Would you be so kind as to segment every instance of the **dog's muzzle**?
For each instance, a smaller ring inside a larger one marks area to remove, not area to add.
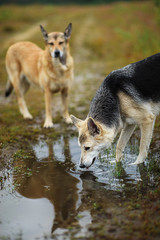
[[[87,168],[87,169],[92,165],[93,165],[96,159],[96,157],[94,157],[90,166],[86,166],[85,164],[81,163],[79,167],[82,168]]]
[[[54,53],[55,57],[56,58],[60,57],[60,51],[56,50]]]
[[[85,165],[81,163],[79,167],[81,168],[85,168],[86,166]]]

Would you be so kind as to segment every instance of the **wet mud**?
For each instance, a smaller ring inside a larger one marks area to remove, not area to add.
[[[124,159],[122,163],[116,164],[114,160],[114,146],[110,151],[102,153],[101,156],[90,169],[81,171],[78,166],[80,154],[80,150],[77,141],[77,137],[73,136],[62,135],[55,140],[49,139],[45,140],[40,138],[36,142],[24,144],[21,149],[18,148],[8,149],[8,157],[4,155],[3,159],[6,163],[1,162],[0,221],[0,229],[1,239],[18,239],[105,239],[139,239],[156,239],[152,233],[159,235],[159,182],[159,159],[160,151],[154,157],[150,156],[146,162],[137,166],[129,166],[129,163],[134,161],[137,144],[137,140],[132,139],[132,143],[126,149]],[[157,233],[154,231],[157,224]],[[151,219],[147,219],[150,215]]]
[[[0,158],[0,240],[41,240],[45,239],[66,240],[82,239],[87,240],[98,240],[102,239],[113,240],[160,240],[160,126],[160,118],[157,118],[156,124],[148,156],[145,162],[137,166],[129,164],[135,161],[139,146],[140,132],[137,128],[124,152],[124,156],[121,163],[115,164],[115,151],[117,138],[113,144],[112,148],[105,150],[88,170],[79,169],[80,150],[77,140],[77,131],[75,126],[65,124],[61,116],[62,110],[59,94],[53,97],[53,113],[54,129],[43,129],[43,125],[45,113],[43,92],[34,87],[26,94],[26,101],[34,119],[29,121],[24,120],[18,110],[15,94],[6,100],[4,96],[6,74],[4,62],[6,49],[0,49],[0,63],[2,67],[0,71]],[[56,28],[61,29],[66,23],[60,21],[62,12],[68,22],[73,21],[74,30],[71,40],[71,48],[75,62],[75,78],[70,97],[70,113],[84,119],[88,112],[89,104],[97,89],[107,74],[114,69],[119,68],[131,62],[144,58],[147,54],[151,55],[158,48],[155,42],[151,42],[149,37],[156,32],[153,39],[156,39],[159,28],[154,19],[153,5],[149,2],[143,3],[133,3],[133,6],[126,3],[119,3],[107,6],[86,7],[68,7],[68,12],[65,7],[55,8],[50,6],[43,9],[47,19],[43,19],[48,29]],[[28,38],[34,42],[42,44],[41,35],[37,33],[35,21],[39,21],[37,8],[41,10],[41,6],[33,6],[31,10],[37,13],[30,30],[27,22],[23,25],[28,27],[22,34],[18,30],[8,39],[9,33],[2,33],[3,47],[7,44],[6,38],[10,42],[16,39]],[[21,7],[19,18],[14,27],[19,28],[19,19],[23,19],[21,15],[25,15]],[[148,27],[145,36],[139,37],[144,27]],[[139,40],[144,38],[148,43],[146,48]],[[122,13],[127,13],[125,23],[122,20]],[[133,36],[130,36],[130,28],[133,32]],[[145,53],[141,49],[150,49]],[[6,19],[5,26],[10,23]],[[154,33],[149,34],[152,28]]]

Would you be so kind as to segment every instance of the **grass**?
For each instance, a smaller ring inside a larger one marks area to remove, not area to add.
[[[75,81],[71,93],[70,112],[81,118],[85,118],[88,112],[89,104],[97,89],[107,74],[113,70],[121,67],[132,62],[137,61],[160,51],[159,13],[152,1],[145,2],[132,2],[128,3],[124,2],[101,6],[70,6],[36,5],[28,6],[8,5],[0,6],[0,34],[1,38],[0,61],[0,84],[1,88],[0,92],[1,100],[0,125],[1,123],[0,134],[1,149],[5,145],[22,140],[32,140],[38,138],[40,134],[44,136],[55,138],[63,133],[74,135],[74,131],[62,121],[61,112],[56,108],[61,109],[60,97],[57,94],[54,98],[55,105],[54,110],[54,122],[58,124],[58,129],[46,130],[42,128],[44,120],[44,96],[41,90],[32,88],[26,95],[26,99],[30,112],[34,117],[34,121],[26,121],[20,116],[15,96],[7,104],[3,98],[7,75],[5,69],[5,54],[10,44],[16,41],[16,36],[22,35],[32,27],[35,26],[35,33],[30,34],[22,40],[31,40],[44,49],[44,44],[41,33],[39,29],[39,23],[45,21],[45,28],[49,31],[63,31],[70,21],[73,23],[73,30],[71,40],[71,52],[75,61]],[[158,129],[160,123],[159,118],[156,123],[156,129]],[[78,88],[78,94],[73,90]],[[125,18],[121,16],[125,14]]]
[[[0,109],[0,149],[5,159],[12,157],[15,164],[18,159],[29,161],[32,154],[28,149],[28,145],[40,138],[47,140],[51,139],[55,142],[61,135],[70,137],[78,134],[73,127],[64,123],[61,116],[61,108],[60,97],[58,94],[54,96],[53,113],[54,129],[43,129],[44,117],[45,116],[43,92],[37,88],[33,88],[26,94],[26,101],[30,111],[34,118],[31,122],[23,119],[19,112],[15,96],[13,95],[10,101],[7,101],[3,98],[7,76],[5,70],[5,56],[8,46],[16,40],[17,35],[18,39],[33,41],[44,49],[44,44],[39,27],[40,22],[44,22],[47,31],[63,31],[70,21],[73,23],[73,30],[70,43],[71,45],[71,52],[74,58],[75,64],[75,79],[71,93],[70,100],[70,113],[77,115],[77,117],[84,119],[88,112],[89,104],[97,89],[107,74],[113,70],[124,66],[132,62],[137,61],[160,51],[159,13],[152,1],[127,2],[120,2],[108,5],[94,6],[62,6],[44,5],[20,6],[14,5],[0,6],[0,36],[1,40],[0,59]],[[100,200],[104,198],[104,192],[98,191],[89,192],[89,190],[85,193],[91,201],[86,201],[86,208],[89,206],[92,210],[93,223],[98,220],[101,223],[97,227],[93,225],[94,232],[96,239],[105,239],[106,235],[106,226],[110,226],[110,234],[108,239],[114,239],[114,228],[111,224],[118,227],[118,232],[123,234],[121,239],[144,239],[144,235],[148,240],[151,235],[158,236],[159,232],[159,217],[156,216],[159,209],[158,200],[160,192],[158,185],[160,179],[158,172],[159,171],[158,162],[155,157],[146,167],[147,174],[150,176],[156,172],[156,188],[147,186],[148,192],[143,193],[144,188],[142,183],[135,185],[135,192],[131,197],[130,185],[124,190],[121,197],[128,196],[128,200],[124,202],[117,200],[115,209],[113,209],[114,203],[111,202],[109,192],[106,191],[107,198],[107,202]],[[158,132],[153,139],[151,147],[156,153],[158,148],[155,141],[159,141],[159,135],[158,129],[160,125],[160,118],[156,122],[156,128],[155,132]],[[124,175],[123,167],[120,165],[111,170],[116,177],[121,179]],[[22,161],[22,165],[14,165],[14,170],[17,174],[19,168],[23,168],[29,176],[33,175],[31,169],[24,166]],[[32,26],[36,29],[24,39],[19,37],[24,35]],[[120,217],[123,215],[127,216],[124,223],[120,222]],[[105,153],[114,157],[115,151]],[[12,154],[8,155],[8,149],[13,148]],[[133,144],[133,152],[138,151]],[[139,222],[143,223],[136,225],[130,223]],[[106,163],[106,159],[102,158],[102,162]],[[3,184],[2,178],[0,178],[0,183]],[[112,214],[106,212],[110,210]]]

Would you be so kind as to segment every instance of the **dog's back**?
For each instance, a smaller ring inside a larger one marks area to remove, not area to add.
[[[12,45],[8,50],[6,56],[6,68],[11,82],[15,80],[11,79],[15,77],[13,76],[16,75],[16,78],[20,78],[21,74],[25,75],[27,78],[33,82],[37,82],[38,80],[38,66],[40,55],[44,51],[34,44],[26,41],[27,42],[19,42]]]
[[[109,74],[105,79],[101,85],[91,103],[90,107],[89,116],[93,117],[96,120],[100,122],[109,126],[115,125],[119,125],[119,119],[120,113],[118,93],[122,92],[134,99],[134,101],[140,104],[152,101],[155,105],[156,103],[160,102],[160,53],[159,53],[145,59],[128,65],[120,69],[114,71]]]
[[[139,164],[143,162],[147,156],[147,154],[152,136],[155,120],[160,111],[160,53],[158,53],[141,61],[131,64],[110,73],[103,82],[98,90],[91,103],[89,113],[87,117],[84,121],[72,116],[72,120],[79,130],[79,141],[81,148],[81,155],[80,166],[81,168],[90,167],[94,162],[100,150],[105,147],[109,147],[114,140],[118,132],[121,130],[120,138],[119,138],[116,149],[116,160],[120,161],[123,155],[123,151],[137,124],[140,127],[141,135],[139,154],[134,164]]]
[[[106,79],[106,83],[112,91],[117,93],[118,91],[122,91],[134,98],[139,99],[146,101],[150,100],[154,102],[159,102],[160,100],[160,53],[158,53],[143,60],[127,65],[127,66],[120,69],[112,72]]]

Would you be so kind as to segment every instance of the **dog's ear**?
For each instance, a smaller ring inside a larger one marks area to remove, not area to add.
[[[84,121],[80,119],[75,117],[76,116],[70,115],[70,117],[72,121],[73,124],[78,128],[79,128],[80,124],[81,123]]]
[[[69,23],[69,24],[66,29],[65,28],[64,35],[65,39],[69,40],[68,39],[70,38],[72,30],[72,23]]]
[[[100,134],[100,129],[99,128],[93,119],[90,117],[87,122],[88,132],[89,130],[90,135],[94,136],[98,134]]]
[[[43,37],[46,43],[48,42],[48,34],[42,25],[40,25],[40,28],[43,35]]]

